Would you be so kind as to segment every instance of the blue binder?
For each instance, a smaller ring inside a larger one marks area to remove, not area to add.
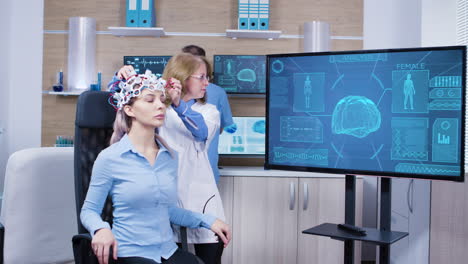
[[[138,27],[139,4],[139,0],[126,0],[126,27]]]
[[[248,29],[249,27],[248,15],[249,9],[249,0],[238,0],[238,29]]]
[[[259,0],[249,0],[249,24],[248,29],[251,30],[256,30],[260,27],[258,26],[259,22]]]
[[[269,28],[269,0],[259,0],[259,29],[262,30],[268,30]]]
[[[154,3],[154,0],[137,0],[140,2],[139,17],[139,21],[138,26],[141,27],[154,27],[155,25]]]

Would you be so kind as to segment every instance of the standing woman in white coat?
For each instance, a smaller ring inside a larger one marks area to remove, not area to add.
[[[173,100],[172,105],[167,111],[165,125],[159,129],[159,133],[179,155],[178,190],[181,207],[197,212],[210,214],[220,219],[225,220],[224,210],[208,157],[208,148],[213,138],[220,128],[219,113],[214,105],[206,103],[206,88],[209,83],[209,74],[211,69],[206,59],[186,53],[181,53],[171,58],[165,68],[163,78],[167,80],[175,79],[180,80],[182,87],[180,101]],[[216,264],[221,263],[221,257],[223,249],[222,243],[218,243],[218,239],[212,231],[201,229],[188,229],[188,242],[194,244],[196,255],[202,259],[206,264]]]
[[[224,211],[219,193],[208,157],[208,148],[215,134],[219,132],[220,124],[219,113],[214,105],[206,103],[206,89],[209,79],[210,66],[206,59],[187,53],[182,53],[172,57],[166,66],[162,77],[168,81],[168,86],[179,80],[182,86],[180,95],[168,93],[172,103],[167,110],[164,125],[159,128],[159,134],[178,154],[178,184],[179,206],[185,209],[208,214],[225,221]],[[188,242],[194,244],[195,254],[207,264],[220,264],[223,250],[223,242],[211,231],[207,231],[201,228],[187,230]],[[131,65],[126,65],[121,68],[109,84],[110,87],[117,85],[121,79],[125,79],[135,71]],[[180,238],[177,233],[176,240],[180,242]],[[230,235],[230,230],[225,231]]]

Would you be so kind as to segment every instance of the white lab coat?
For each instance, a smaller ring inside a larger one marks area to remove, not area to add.
[[[225,221],[224,209],[207,154],[208,148],[215,134],[219,132],[220,124],[219,113],[214,105],[208,103],[203,104],[197,102],[191,106],[191,109],[202,114],[208,129],[208,137],[206,142],[197,142],[172,107],[167,108],[165,123],[159,130],[159,135],[167,141],[169,147],[178,152],[179,161],[178,172],[178,191],[180,206],[186,209],[202,213],[209,214]],[[218,242],[215,234],[210,230],[203,228],[187,229],[188,243],[211,243]],[[177,229],[176,231],[176,240],[180,241]]]

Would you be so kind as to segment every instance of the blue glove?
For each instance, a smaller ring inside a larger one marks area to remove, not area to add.
[[[224,127],[224,131],[226,131],[228,133],[232,134],[236,132],[237,130],[237,126],[234,122],[233,124],[226,127]]]

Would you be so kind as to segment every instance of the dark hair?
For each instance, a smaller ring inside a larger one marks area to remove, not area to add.
[[[201,56],[205,57],[206,55],[205,50],[202,48],[198,46],[194,45],[188,45],[182,48],[182,52],[189,53],[196,56]]]

